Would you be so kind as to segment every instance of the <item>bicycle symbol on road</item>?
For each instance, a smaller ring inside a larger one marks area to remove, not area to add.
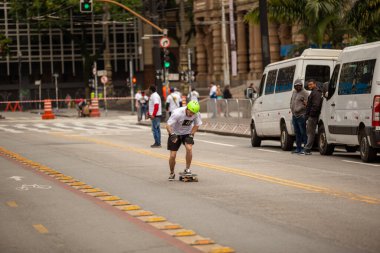
[[[31,188],[42,189],[50,189],[53,187],[46,185],[37,185],[39,184],[25,185],[25,184],[20,187],[18,187],[15,189],[22,191],[27,191]]]

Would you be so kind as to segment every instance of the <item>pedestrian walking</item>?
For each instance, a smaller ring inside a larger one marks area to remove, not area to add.
[[[291,153],[299,154],[304,152],[302,145],[305,146],[307,142],[306,125],[306,120],[305,118],[307,101],[309,94],[303,87],[303,83],[301,79],[297,79],[294,83],[294,90],[291,97],[290,106],[292,114],[292,122],[295,133],[296,139],[296,149]]]
[[[168,144],[167,148],[170,152],[169,162],[170,174],[168,179],[171,181],[175,179],[175,170],[176,158],[177,152],[182,144],[186,147],[186,167],[183,173],[190,175],[192,174],[190,168],[192,160],[192,148],[194,144],[194,136],[197,131],[199,127],[202,123],[200,113],[200,106],[198,102],[194,101],[190,101],[186,106],[174,110],[171,116],[167,122],[166,128],[169,136],[168,139]]]
[[[191,91],[188,95],[187,100],[188,98],[188,102],[193,101],[199,102],[199,96],[200,96],[199,94],[194,87],[193,87]]]
[[[231,99],[232,97],[232,93],[230,91],[230,87],[231,86],[227,85],[224,87],[223,94],[223,98],[226,99]]]
[[[228,103],[227,99],[232,99],[232,93],[230,91],[230,87],[231,86],[227,85],[224,87],[223,94],[223,99],[225,99],[223,103],[221,103],[221,110],[224,111],[224,116],[226,117],[230,117],[230,115],[228,109],[229,109],[228,105],[229,101]]]
[[[315,137],[316,129],[316,128],[321,110],[322,100],[322,91],[317,85],[316,81],[312,79],[308,81],[308,87],[311,91],[311,92],[308,98],[307,103],[305,117],[307,121],[306,121],[307,143],[305,146],[303,154],[307,155],[311,155],[311,150],[313,146]]]
[[[216,100],[217,98],[217,86],[212,82],[209,87],[210,88],[209,95],[210,101],[208,103],[210,109],[212,113],[212,118],[216,118],[217,110]]]
[[[146,119],[147,107],[148,107],[147,103],[148,103],[149,98],[145,93],[145,91],[141,91],[141,96],[138,101],[138,102],[140,109],[140,121],[144,115],[145,120]]]
[[[170,117],[172,112],[176,109],[182,106],[182,104],[181,97],[177,94],[179,93],[174,92],[174,88],[171,88],[170,91],[171,92],[170,95],[167,96],[166,103],[166,109],[169,113],[169,117]]]
[[[150,86],[149,91],[150,96],[149,99],[148,117],[151,119],[152,123],[152,131],[154,139],[154,144],[150,146],[152,147],[150,148],[161,148],[161,135],[160,126],[162,114],[162,110],[161,99],[160,95],[157,93],[156,88],[155,86]]]
[[[141,94],[141,90],[137,90],[137,91],[134,98],[135,100],[135,105],[137,113],[138,118],[138,122],[140,122],[142,118],[141,105],[140,107],[139,101],[142,96]]]

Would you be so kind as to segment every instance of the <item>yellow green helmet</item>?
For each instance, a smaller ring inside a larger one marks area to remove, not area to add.
[[[192,101],[194,100],[190,101],[187,105],[187,109],[193,113],[195,114],[199,112],[200,108],[200,106],[198,102],[196,101]]]

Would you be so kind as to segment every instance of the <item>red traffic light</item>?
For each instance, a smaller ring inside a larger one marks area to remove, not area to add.
[[[135,84],[137,83],[137,81],[136,77],[133,77],[132,79],[132,83]]]

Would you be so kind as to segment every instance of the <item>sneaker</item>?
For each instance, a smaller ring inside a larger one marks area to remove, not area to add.
[[[294,154],[298,154],[302,152],[301,150],[297,149],[294,150],[290,153]]]
[[[192,173],[190,169],[185,169],[184,172],[184,174],[191,175]]]
[[[299,154],[303,155],[312,155],[312,153],[308,150],[305,150]]]
[[[161,145],[157,144],[154,144],[149,147],[153,148],[161,148]]]
[[[171,173],[168,179],[170,181],[176,180],[175,179],[175,173]]]

